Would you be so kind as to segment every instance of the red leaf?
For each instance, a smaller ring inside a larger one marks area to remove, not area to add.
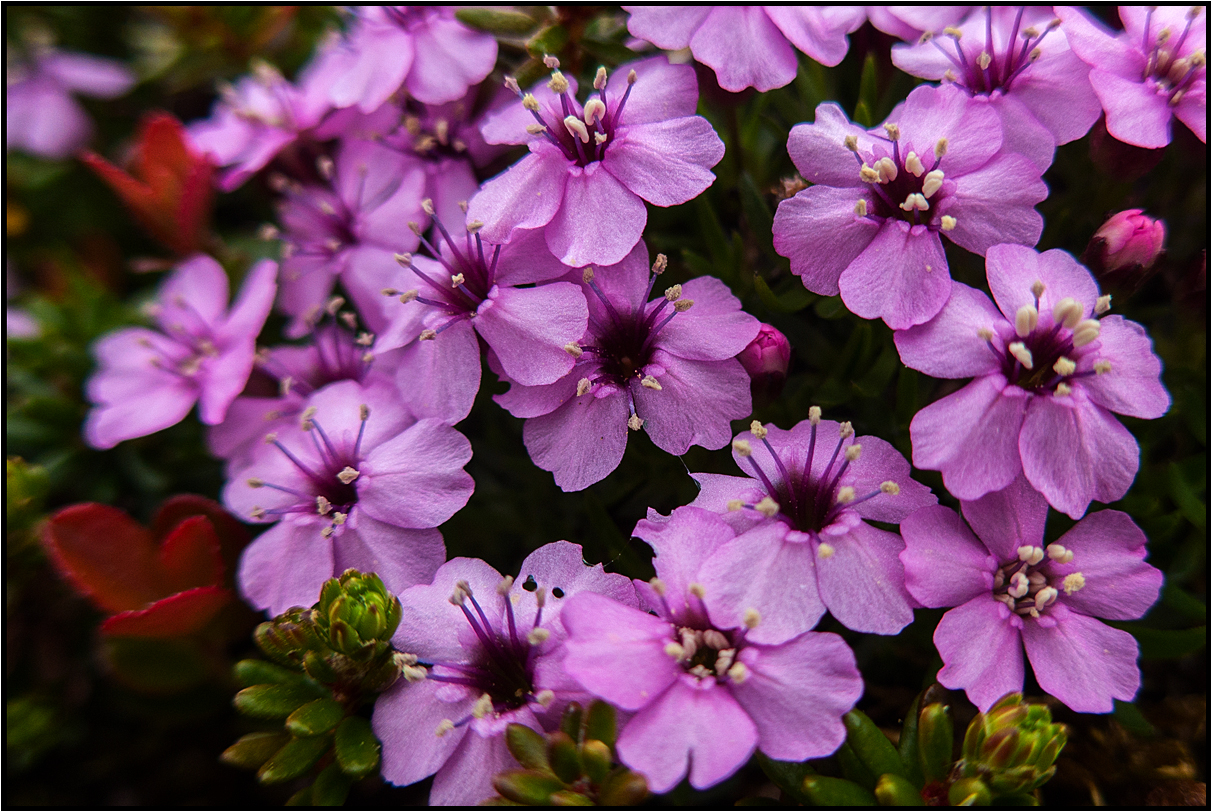
[[[157,539],[163,539],[180,523],[193,516],[203,516],[209,519],[218,539],[227,572],[233,572],[240,553],[252,538],[248,529],[217,502],[195,494],[182,494],[169,498],[161,504],[151,523],[152,535]]]
[[[145,609],[120,612],[102,622],[100,629],[103,634],[114,637],[151,637],[156,638],[188,636],[199,631],[211,621],[233,598],[233,593],[224,588],[209,586],[181,592],[158,601]]]
[[[65,508],[52,516],[43,530],[43,541],[59,571],[100,608],[112,612],[139,609],[165,595],[157,552],[149,532],[120,510],[106,505],[86,503]]]
[[[159,553],[159,560],[164,572],[164,591],[171,593],[181,592],[198,587],[223,585],[224,569],[218,540],[211,522],[206,517],[196,516],[184,520],[163,540]]]

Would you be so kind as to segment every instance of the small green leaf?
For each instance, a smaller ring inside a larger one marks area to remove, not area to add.
[[[873,115],[878,105],[878,67],[874,52],[868,52],[865,59],[860,79],[859,97],[856,106],[855,121],[866,127],[872,127],[874,123]]]
[[[569,41],[569,31],[561,25],[556,24],[543,29],[534,35],[526,44],[527,51],[533,56],[540,59],[545,55],[556,54],[563,50]]]
[[[797,280],[792,284],[787,286],[788,289],[780,294],[774,292],[762,276],[755,274],[753,277],[754,285],[763,303],[772,310],[782,313],[793,313],[803,309],[813,302],[816,296],[805,288]]]
[[[534,30],[538,23],[535,18],[523,12],[507,7],[470,7],[457,10],[455,16],[459,21],[472,28],[499,36],[524,36]]]
[[[343,773],[337,764],[332,763],[320,772],[311,788],[311,806],[343,806],[353,781]]]
[[[289,740],[289,736],[281,732],[255,732],[244,735],[220,755],[220,761],[231,766],[247,769],[258,769],[270,758]]]
[[[923,780],[918,750],[918,723],[922,694],[918,694],[914,699],[904,718],[901,735],[898,744],[898,752],[905,770],[903,774],[916,786],[922,788]]]
[[[848,742],[844,742],[836,754],[844,778],[868,790],[873,790],[876,783],[877,776],[857,755]]]
[[[337,762],[344,773],[354,778],[362,778],[371,773],[378,767],[381,747],[370,726],[369,722],[360,716],[351,716],[344,719],[337,728],[334,737],[334,749]]]
[[[598,740],[612,749],[617,739],[617,715],[614,707],[600,700],[596,700],[589,706],[585,724],[585,739]]]
[[[543,736],[527,726],[511,722],[506,728],[506,743],[510,752],[514,757],[524,768],[540,770],[549,770],[546,748],[547,744]]]
[[[815,806],[874,806],[876,802],[875,796],[869,791],[849,781],[831,777],[815,775],[803,779],[803,791]]]
[[[1206,646],[1207,640],[1206,625],[1183,630],[1160,630],[1129,623],[1112,623],[1112,625],[1130,632],[1138,640],[1142,659],[1177,659],[1201,650]]]
[[[840,296],[833,296],[831,297],[822,297],[818,300],[814,309],[817,315],[824,319],[834,320],[842,317],[848,312],[841,301]]]
[[[581,757],[585,774],[593,784],[601,784],[610,772],[612,761],[612,755],[610,747],[604,742],[594,739],[587,739],[583,744],[581,750]]]
[[[874,795],[881,806],[920,806],[924,803],[920,791],[904,776],[896,774],[884,774],[879,777],[874,790]]]
[[[499,774],[493,780],[494,788],[505,798],[525,804],[534,805],[550,805],[550,795],[565,789],[564,783],[550,773],[536,770],[515,770]]]
[[[327,733],[336,728],[346,714],[341,704],[331,699],[317,699],[295,710],[287,719],[285,725],[287,731],[293,735],[300,737],[314,736]]]
[[[620,766],[613,771],[600,786],[598,796],[600,806],[636,806],[650,795],[645,777],[624,767]]]
[[[577,780],[581,776],[582,766],[576,743],[569,735],[562,731],[557,731],[548,735],[547,753],[552,772],[564,782],[570,784]]]
[[[238,711],[253,718],[270,719],[285,718],[302,706],[316,699],[315,693],[300,685],[258,684],[244,689],[236,694],[233,703]]]
[[[300,777],[310,769],[330,747],[331,739],[327,736],[292,738],[275,753],[258,771],[258,779],[264,784],[280,783]]]
[[[852,748],[855,754],[875,776],[891,773],[904,776],[905,771],[896,749],[888,738],[865,713],[856,709],[846,713],[843,719],[847,732],[846,743]]]
[[[969,778],[961,778],[951,785],[948,792],[948,798],[952,806],[989,806],[992,802],[992,794],[989,788],[980,778],[971,777]]]
[[[585,795],[571,790],[562,790],[552,793],[549,797],[548,801],[551,806],[594,806],[593,801]]]
[[[578,702],[573,702],[568,705],[561,717],[560,728],[567,736],[575,741],[580,739],[581,732],[581,728],[583,717],[583,707]]]
[[[918,727],[919,759],[925,783],[941,782],[945,780],[950,772],[953,762],[953,743],[954,729],[949,714],[949,708],[941,703],[932,703],[924,708],[919,717]]]
[[[1169,470],[1170,495],[1178,506],[1183,516],[1193,525],[1202,531],[1206,528],[1207,507],[1184,477],[1181,468],[1175,463],[1170,463]]]
[[[774,760],[759,752],[755,755],[759,765],[770,780],[789,798],[799,803],[807,803],[807,797],[803,789],[803,783],[804,779],[815,774],[815,770],[806,762],[799,763]]]
[[[236,682],[244,687],[262,684],[297,684],[306,679],[303,675],[266,661],[255,659],[247,659],[237,662],[233,668],[233,676]]]
[[[773,216],[765,199],[751,176],[748,172],[742,172],[739,179],[738,190],[740,194],[742,210],[751,233],[759,242],[765,253],[772,257],[776,257],[772,241]]]

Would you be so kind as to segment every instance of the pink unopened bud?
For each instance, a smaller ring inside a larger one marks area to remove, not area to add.
[[[791,348],[787,339],[780,331],[768,324],[762,324],[757,336],[737,357],[751,377],[751,388],[755,400],[772,399],[778,395],[784,383],[791,356]]]
[[[1148,272],[1162,252],[1165,240],[1165,226],[1163,222],[1144,215],[1140,209],[1128,209],[1110,217],[1094,235],[1082,256],[1082,260],[1103,283],[1130,292],[1139,288],[1148,276]]]

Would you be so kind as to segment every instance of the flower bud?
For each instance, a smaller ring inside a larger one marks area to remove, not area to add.
[[[364,574],[354,570],[348,570],[337,579],[331,579],[324,584],[317,607],[317,621],[321,634],[327,634],[330,646],[336,651],[352,656],[358,655],[372,641],[389,639],[399,624],[401,612],[399,601],[389,592],[376,574]]]
[[[780,331],[768,324],[762,324],[757,336],[737,357],[751,377],[751,390],[755,401],[768,401],[774,399],[781,391],[786,377],[791,355],[791,348],[787,339]]]
[[[1022,694],[1012,693],[1003,698],[985,713],[976,715],[965,736],[960,771],[967,778],[979,778],[997,796],[1015,795],[1032,791],[1047,781],[1055,772],[1053,765],[1067,739],[1067,730],[1064,725],[1052,722],[1050,711],[1046,706],[1022,703]]]
[[[1095,233],[1082,258],[1095,275],[1101,278],[1112,277],[1117,281],[1129,281],[1131,277],[1142,277],[1152,267],[1163,250],[1166,235],[1164,223],[1144,215],[1140,209],[1130,209],[1115,214]]]

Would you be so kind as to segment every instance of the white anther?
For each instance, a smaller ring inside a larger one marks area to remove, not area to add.
[[[859,459],[862,451],[862,445],[859,443],[855,443],[846,448],[845,453],[845,459],[849,462],[853,462]]]
[[[1074,556],[1072,551],[1057,543],[1047,545],[1046,551],[1049,558],[1058,563],[1065,564],[1069,563],[1073,560]]]
[[[1101,375],[1105,374],[1111,371],[1112,365],[1109,360],[1100,360],[1095,362],[1093,367],[1096,374]]]
[[[755,628],[759,625],[761,618],[760,613],[755,609],[751,607],[743,611],[742,621],[746,628],[751,629]]]
[[[247,485],[252,488],[260,488],[264,486],[264,482],[258,478],[249,478],[245,481]]]
[[[1081,589],[1085,586],[1085,580],[1084,575],[1080,572],[1076,572],[1065,576],[1062,584],[1065,595],[1071,595]]]
[[[331,537],[335,532],[335,528],[332,526],[326,526],[321,531],[321,536],[326,539]]]
[[[309,431],[313,428],[313,424],[312,420],[317,412],[317,408],[313,406],[307,408],[301,413],[300,420],[300,428],[305,431]]]
[[[435,735],[440,738],[444,736],[451,731],[455,729],[454,723],[449,719],[443,719],[437,726],[435,730]]]
[[[633,431],[639,431],[643,426],[645,421],[637,415],[631,415],[628,419],[627,424],[629,429]]]
[[[360,472],[350,466],[346,466],[343,470],[336,475],[337,479],[343,484],[347,485],[359,478]]]
[[[988,68],[992,61],[991,55],[986,51],[982,51],[978,56],[976,61],[979,67],[983,70]]]
[[[658,595],[658,597],[664,597],[667,590],[665,583],[660,578],[654,577],[648,582],[654,593]]]
[[[412,257],[411,253],[397,253],[393,255],[397,263],[404,267],[410,266],[412,261]]]
[[[696,582],[689,584],[687,588],[690,593],[701,600],[705,597],[705,589],[702,584]]]
[[[543,708],[549,707],[553,702],[555,698],[554,690],[549,689],[544,689],[534,695],[534,701]]]
[[[424,341],[433,340],[437,337],[437,332],[432,329],[426,329],[421,332],[419,336],[419,340]]]
[[[662,386],[656,379],[656,378],[649,374],[644,376],[641,380],[641,385],[646,388],[656,391],[662,391]]]
[[[588,266],[583,269],[582,276],[582,280],[584,284],[590,284],[594,278],[595,274],[592,266]]]
[[[704,643],[711,648],[718,650],[726,649],[730,644],[726,636],[717,630],[713,629],[703,630],[702,636]]]
[[[925,197],[919,193],[909,193],[899,207],[908,212],[914,210],[925,211],[929,209],[929,204]]]
[[[1049,587],[1045,587],[1035,594],[1035,606],[1037,610],[1041,610],[1057,600],[1058,592],[1055,588]]]
[[[1046,289],[1046,287],[1042,280],[1036,280],[1031,286],[1030,290],[1036,300],[1040,299]]]
[[[1062,356],[1056,362],[1052,369],[1058,374],[1065,377],[1072,375],[1076,369],[1076,363],[1069,359]]]
[[[869,166],[864,162],[860,168],[860,176],[861,180],[867,183],[880,183],[880,176],[878,171]]]
[[[628,72],[627,81],[629,85],[634,84],[637,80],[637,72],[633,69]]]
[[[1023,572],[1017,572],[1011,579],[1010,585],[1007,591],[1010,596],[1016,599],[1022,598],[1028,593],[1030,586],[1028,577]]]
[[[581,397],[588,393],[592,387],[592,383],[588,377],[579,379],[577,386],[576,393],[576,397]]]
[[[463,273],[459,273],[451,276],[451,285],[452,289],[457,288],[465,282],[465,277]]]
[[[1084,309],[1081,303],[1070,297],[1065,297],[1056,304],[1053,311],[1053,315],[1055,323],[1063,324],[1065,328],[1072,330],[1081,321]]]
[[[822,412],[819,406],[810,406],[808,413],[808,417],[810,424],[814,426],[820,423]]]
[[[1074,330],[1072,341],[1075,347],[1082,347],[1098,339],[1101,331],[1100,325],[1098,321],[1093,319],[1088,319],[1079,323]]]
[[[546,131],[547,131],[547,126],[536,123],[531,123],[526,126],[526,132],[531,135],[540,135]]]
[[[739,661],[733,663],[727,673],[728,678],[735,684],[741,684],[748,678],[749,672],[744,663]]]
[[[719,676],[725,676],[727,672],[735,659],[736,649],[727,648],[719,651],[715,662],[714,669],[715,673]]]
[[[668,259],[666,255],[662,253],[658,253],[651,267],[651,271],[653,274],[658,276],[664,273],[668,265]]]
[[[934,150],[934,154],[937,160],[943,158],[947,152],[949,143],[947,138],[940,138],[936,143]]]
[[[251,518],[259,520],[265,517],[266,511],[261,506],[255,506],[251,509],[250,514]]]
[[[704,665],[697,665],[689,669],[688,673],[696,677],[701,680],[712,676],[711,671]]]
[[[851,486],[844,486],[839,489],[836,499],[838,504],[847,504],[853,501],[856,496],[856,490]]]
[[[316,499],[317,507],[317,511],[319,515],[326,515],[331,511],[332,507],[330,501],[321,495],[318,495]]]
[[[896,482],[890,481],[883,481],[880,486],[880,491],[887,495],[899,495],[900,491],[900,487]]]
[[[533,95],[527,92],[522,98],[522,103],[525,108],[533,112],[537,112],[540,108],[539,104]]]
[[[676,302],[681,297],[682,291],[682,287],[680,284],[675,284],[664,291],[664,298],[670,302]]]
[[[608,76],[604,66],[599,66],[595,74],[593,85],[595,89],[600,91],[604,89],[606,85]]]
[[[1032,566],[1038,565],[1043,560],[1045,553],[1044,549],[1037,546],[1029,545],[1024,545],[1017,548],[1017,555],[1019,560],[1027,563]]]
[[[425,680],[428,674],[425,668],[413,665],[404,665],[400,667],[402,675],[408,683],[413,683]]]
[[[688,299],[680,299],[674,303],[674,308],[677,313],[683,313],[689,310],[694,304],[694,300]]]
[[[531,629],[527,634],[527,641],[532,646],[538,646],[547,640],[550,636],[550,630],[541,627]]]
[[[750,443],[746,440],[739,438],[733,441],[732,446],[734,452],[743,457],[751,456],[752,450]]]
[[[472,710],[472,715],[476,718],[483,718],[493,712],[493,704],[491,696],[487,693],[483,693],[476,701]]]
[[[1054,391],[1057,396],[1066,397],[1072,394],[1072,389],[1069,384],[1062,382],[1058,383]]]
[[[944,173],[940,170],[935,169],[927,173],[923,179],[922,188],[922,195],[928,199],[938,192],[942,185],[944,180]]]
[[[883,126],[890,140],[896,141],[900,139],[901,132],[898,125],[894,123],[885,123]]]
[[[895,180],[898,174],[898,170],[896,165],[890,157],[883,157],[878,160],[874,167],[878,173],[879,177],[881,183],[888,183]]]
[[[962,32],[958,28],[951,26],[943,28],[943,33],[957,40],[960,40],[962,36]]]
[[[769,496],[766,496],[754,505],[755,510],[767,518],[772,518],[778,514],[781,506]]]
[[[859,199],[856,203],[854,209],[855,214],[860,217],[864,217],[867,216],[868,210],[867,201],[864,199]]]
[[[843,143],[846,149],[857,154],[857,136],[853,135],[848,135],[843,138]]]
[[[607,111],[606,105],[598,98],[594,98],[587,101],[584,107],[583,114],[583,119],[586,125],[592,125],[603,119]]]
[[[1033,369],[1033,357],[1031,351],[1027,348],[1023,342],[1012,342],[1007,348],[1010,353],[1025,369]]]
[[[1104,314],[1110,310],[1112,296],[1108,294],[1097,297],[1095,308],[1095,312],[1098,316]]]
[[[497,584],[496,590],[500,596],[504,596],[508,593],[514,582],[513,576],[507,575]]]
[[[754,436],[760,440],[765,438],[769,431],[764,427],[760,421],[752,420],[750,427],[750,431]]]
[[[943,73],[943,79],[948,82],[954,83],[958,81],[958,78],[955,72],[950,67]]]
[[[1032,305],[1024,305],[1018,309],[1015,319],[1015,326],[1016,334],[1021,338],[1025,338],[1034,330],[1038,323],[1039,314],[1036,308]]]
[[[320,200],[318,206],[322,213],[327,216],[332,216],[336,214],[336,210],[331,204],[324,200]]]
[[[584,122],[574,116],[570,115],[564,118],[563,122],[569,133],[576,137],[583,143],[588,143],[590,139],[588,130]]]
[[[565,93],[569,88],[569,83],[562,73],[556,70],[552,74],[547,86],[554,93],[558,95]]]
[[[693,658],[698,648],[701,641],[700,633],[696,630],[684,628],[680,629],[681,646],[684,658]]]
[[[818,547],[817,552],[818,557],[822,559],[830,559],[835,553],[835,548],[830,544],[822,542]]]
[[[564,350],[575,358],[581,357],[583,353],[583,350],[577,342],[570,342],[564,346]]]
[[[905,168],[916,177],[921,177],[926,171],[919,156],[913,150],[907,153],[905,160]]]
[[[743,500],[737,499],[731,499],[726,502],[726,510],[729,512],[734,512],[743,509],[744,505]]]
[[[1045,575],[1041,572],[1034,572],[1028,575],[1028,580],[1032,587],[1040,588],[1046,585],[1047,579]]]

